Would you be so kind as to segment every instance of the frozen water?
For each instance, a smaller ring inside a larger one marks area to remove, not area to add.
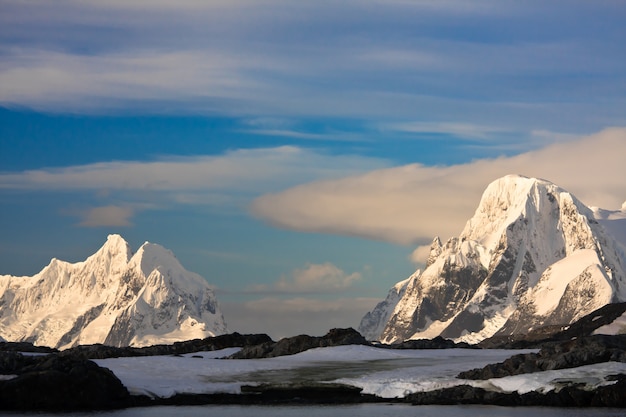
[[[178,393],[240,393],[242,385],[254,385],[270,383],[338,382],[363,388],[363,392],[386,398],[402,397],[414,392],[433,390],[461,384],[468,384],[486,389],[507,392],[549,391],[569,381],[584,383],[591,387],[608,384],[604,377],[611,374],[626,373],[626,364],[612,362],[556,371],[550,371],[479,381],[457,380],[456,375],[462,371],[501,361],[517,353],[526,353],[532,350],[482,350],[460,349],[430,350],[391,350],[365,346],[341,346],[335,347],[314,349],[295,355],[275,358],[239,360],[219,359],[236,352],[238,348],[174,356],[161,356],[105,359],[96,361],[99,365],[109,368],[116,374],[131,393],[160,397],[168,397]]]

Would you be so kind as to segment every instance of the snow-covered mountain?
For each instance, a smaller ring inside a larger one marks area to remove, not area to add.
[[[469,220],[459,237],[450,239],[443,245],[438,237],[434,239],[426,268],[394,286],[385,300],[363,318],[359,331],[371,339],[390,343],[409,339],[430,338],[440,335],[446,338],[474,343],[494,335],[521,333],[546,325],[568,324],[608,303],[626,300],[626,251],[595,218],[592,211],[568,192],[545,180],[510,175],[496,180],[488,186],[473,217]]]
[[[55,259],[39,273],[31,277],[0,276],[0,337],[10,341],[28,341],[38,345],[66,348],[79,344],[102,343],[115,346],[141,346],[199,338],[226,333],[226,325],[212,289],[202,277],[183,268],[172,252],[159,245],[145,242],[134,255],[127,242],[120,235],[110,235],[103,247],[84,261],[73,264]]]

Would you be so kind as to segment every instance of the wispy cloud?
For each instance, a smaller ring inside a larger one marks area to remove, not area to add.
[[[298,297],[284,299],[276,297],[268,297],[260,299],[241,303],[228,302],[220,304],[228,321],[229,327],[241,332],[258,332],[260,328],[272,330],[271,337],[276,339],[301,334],[305,332],[311,335],[324,335],[331,328],[357,327],[361,318],[365,313],[373,308],[380,299],[359,297],[351,298],[340,298],[332,300],[323,300],[314,298]],[[267,323],[280,323],[280,327],[276,326],[269,328]]]
[[[321,181],[298,186],[279,193],[265,195],[254,201],[251,209],[255,215],[279,227],[297,230],[352,235],[404,244],[430,242],[434,236],[448,237],[457,235],[478,204],[482,192],[490,182],[501,176],[513,173],[548,179],[569,190],[587,204],[609,208],[620,207],[626,195],[626,185],[622,176],[623,157],[626,153],[626,128],[614,128],[574,141],[559,143],[534,151],[511,157],[475,161],[467,164],[444,167],[428,167],[416,164],[380,170],[337,180]],[[415,255],[421,259],[422,251]]]
[[[377,158],[349,155],[337,155],[291,146],[235,150],[217,156],[175,157],[152,161],[122,161],[98,163],[60,168],[42,169],[0,174],[0,189],[41,190],[76,190],[137,191],[152,192],[165,191],[173,193],[182,202],[198,203],[194,192],[215,192],[226,189],[228,193],[246,192],[256,194],[268,189],[279,189],[284,186],[318,178],[336,178],[388,165],[387,161]]]
[[[439,134],[452,135],[461,138],[465,138],[496,141],[498,140],[498,134],[508,133],[506,129],[497,127],[455,122],[405,122],[403,123],[389,124],[384,128],[397,131],[411,133]]]
[[[309,263],[303,268],[294,270],[287,276],[283,276],[271,286],[265,285],[256,285],[247,289],[252,292],[268,293],[330,293],[345,290],[349,288],[355,283],[361,280],[362,276],[360,272],[347,273],[331,263],[327,262],[322,264],[315,264]]]
[[[96,207],[83,211],[81,214],[82,219],[78,225],[84,227],[124,227],[131,226],[130,218],[135,214],[132,208],[128,207],[110,206]]]
[[[430,254],[430,245],[420,245],[411,253],[410,258],[411,261],[416,264],[425,264]]]
[[[51,2],[34,1],[4,2],[0,23],[3,28],[0,70],[0,103],[5,106],[23,106],[53,112],[96,113],[134,112],[214,114],[242,117],[352,117],[381,121],[417,119],[467,124],[429,127],[451,133],[458,129],[477,138],[493,133],[484,127],[501,126],[505,129],[565,130],[584,131],[622,122],[624,58],[618,30],[623,6],[609,1],[591,8],[583,2],[568,3],[566,16],[561,8],[544,2],[462,1],[396,1],[296,2],[283,0],[202,2],[190,0],[175,3],[103,1],[90,3],[74,0]],[[278,127],[257,129],[260,134],[281,135],[299,139],[320,139],[315,132]],[[442,34],[441,26],[457,28]]]
[[[363,137],[355,134],[343,133],[313,133],[294,130],[264,129],[257,129],[255,130],[247,130],[246,133],[248,133],[265,136],[280,137],[285,137],[294,139],[305,140],[327,141],[356,142],[360,142],[364,141]]]

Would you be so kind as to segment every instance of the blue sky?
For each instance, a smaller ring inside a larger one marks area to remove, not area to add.
[[[333,326],[356,326],[361,316],[386,294],[387,289],[420,266],[426,246],[436,234],[445,239],[459,233],[489,182],[510,172],[547,178],[570,190],[588,204],[617,210],[626,199],[623,162],[626,149],[626,56],[624,49],[626,6],[622,1],[585,1],[415,0],[282,1],[278,0],[182,1],[20,1],[0,1],[0,274],[33,275],[53,258],[81,261],[103,244],[108,233],[121,233],[136,250],[145,240],[171,248],[187,269],[200,273],[216,287],[231,331],[265,331],[276,337],[300,333],[321,334]]]

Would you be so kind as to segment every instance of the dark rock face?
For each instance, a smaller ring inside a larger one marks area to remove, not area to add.
[[[561,407],[611,407],[622,408],[626,407],[626,375],[615,375],[617,381],[614,385],[603,386],[591,391],[572,386],[566,386],[559,390],[553,390],[545,393],[529,392],[524,394],[495,392],[464,385],[434,391],[415,393],[407,396],[406,400],[415,405],[450,405],[473,404],[508,406],[538,406]]]
[[[314,337],[306,335],[301,335],[282,339],[277,342],[269,341],[255,346],[245,347],[240,351],[230,356],[231,359],[251,359],[273,357],[296,354],[312,348],[346,345],[368,345],[370,344],[362,335],[352,328],[346,329],[331,329],[325,336],[319,337]]]
[[[64,356],[76,356],[87,359],[103,359],[117,357],[152,356],[163,355],[183,354],[204,351],[213,351],[231,347],[242,347],[258,345],[264,343],[269,343],[273,341],[268,335],[264,334],[242,335],[238,333],[223,335],[181,342],[176,342],[171,345],[157,345],[139,348],[129,347],[116,347],[97,344],[79,346],[65,350],[60,354]]]
[[[376,345],[377,347],[393,349],[441,349],[464,348],[475,348],[475,347],[464,342],[456,343],[449,339],[445,339],[440,336],[438,336],[432,339],[426,339],[410,340],[395,344],[387,345]]]
[[[18,352],[41,353],[54,353],[59,351],[56,349],[43,346],[36,346],[31,343],[27,342],[0,342],[0,352]]]
[[[497,348],[514,349],[540,347],[547,342],[564,341],[582,337],[589,336],[597,329],[614,321],[619,317],[626,312],[626,302],[620,303],[612,303],[604,306],[594,311],[575,322],[569,325],[561,325],[543,326],[537,329],[527,333],[522,333],[504,336],[496,336],[486,339],[479,343],[479,347],[484,348]]]
[[[533,372],[570,368],[609,361],[626,362],[626,335],[609,336],[603,335],[584,337],[564,342],[546,344],[538,353],[515,355],[501,363],[488,365],[484,368],[471,370],[460,373],[458,377],[464,379],[486,379]]]
[[[4,374],[9,372],[18,376],[10,380],[0,381],[0,409],[29,410],[43,410],[108,409],[128,406],[131,398],[127,390],[120,381],[111,371],[87,360],[61,356],[54,354],[42,357],[28,357],[12,352],[0,354]],[[16,355],[22,356],[21,360]]]

